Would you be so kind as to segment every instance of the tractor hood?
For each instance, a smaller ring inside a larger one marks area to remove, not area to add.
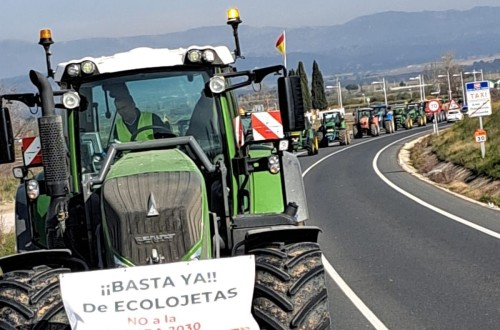
[[[210,254],[209,223],[207,197],[204,178],[194,162],[177,148],[167,150],[155,150],[127,153],[112,166],[103,184],[102,191],[102,207],[105,237],[113,248],[113,255],[108,256],[108,261],[117,265],[142,265],[154,263],[165,263],[191,259],[196,257],[207,258]]]
[[[201,178],[201,174],[195,163],[184,153],[177,149],[172,149],[170,150],[152,150],[141,152],[127,153],[112,166],[106,178],[108,180],[118,177],[135,175],[140,174],[156,172],[196,172]]]

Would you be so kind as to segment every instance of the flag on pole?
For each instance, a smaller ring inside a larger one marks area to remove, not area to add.
[[[283,55],[287,54],[286,53],[285,33],[284,31],[283,31],[282,33],[277,40],[275,45],[279,52]]]

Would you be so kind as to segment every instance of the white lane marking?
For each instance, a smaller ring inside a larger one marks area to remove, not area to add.
[[[322,162],[332,156],[344,151],[363,144],[377,140],[378,139],[370,139],[353,145],[351,145],[342,149],[327,155],[322,158],[314,163],[308,168],[303,172],[302,177],[304,178],[307,173]]]
[[[483,227],[443,210],[424,201],[402,189],[393,183],[383,175],[380,171],[377,166],[377,162],[379,157],[382,152],[391,146],[395,144],[412,136],[411,134],[410,136],[400,139],[389,144],[383,148],[378,152],[373,160],[372,165],[377,175],[388,185],[403,195],[416,202],[434,211],[455,221],[470,227],[483,233],[491,236],[495,238],[500,239],[500,233],[491,230]]]
[[[380,330],[389,330],[377,317],[363,302],[347,284],[342,278],[328,261],[323,254],[323,262],[325,269],[339,287],[355,306],[362,314],[372,325],[375,329]]]
[[[361,313],[370,323],[375,329],[380,330],[389,330],[368,307],[364,303],[348,285],[333,267],[329,262],[323,254],[323,264],[326,271],[337,285],[344,293],[346,296]],[[302,177],[304,178],[307,173],[313,168],[319,164],[323,161],[334,155],[354,147],[370,142],[378,140],[378,139],[371,138],[371,139],[344,148],[333,153],[327,155],[322,158],[313,164],[307,169],[303,172]]]

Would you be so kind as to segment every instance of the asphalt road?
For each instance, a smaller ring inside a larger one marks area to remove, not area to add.
[[[347,147],[334,146],[320,150],[319,156],[300,157],[306,187],[311,224],[322,227],[321,243],[327,266],[329,291],[333,329],[500,329],[500,212],[469,202],[419,180],[402,169],[397,162],[398,151],[405,141],[399,140],[419,132],[430,131],[430,126],[374,138],[364,138]]]

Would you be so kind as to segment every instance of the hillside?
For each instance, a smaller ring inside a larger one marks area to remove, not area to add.
[[[497,21],[500,16],[500,6],[496,7],[478,7],[465,11],[386,12],[360,17],[343,24],[319,27],[307,27],[287,29],[287,60],[290,67],[295,67],[298,61],[303,61],[306,68],[310,68],[314,59],[320,64],[323,74],[346,73],[367,74],[377,71],[435,61],[446,52],[453,52],[456,58],[465,59],[479,55],[487,56],[499,53],[497,44],[491,41],[500,40],[500,28]],[[95,38],[61,42],[57,42],[57,31],[53,31],[55,42],[52,48],[53,64],[71,59],[87,56],[109,55],[136,47],[161,47],[176,48],[191,45],[224,44],[233,49],[232,33],[226,25],[215,27],[199,27],[182,32],[121,38]],[[273,45],[283,27],[254,27],[244,24],[240,27],[240,41],[245,59],[238,62],[239,69],[282,63],[281,57]],[[34,39],[32,43],[13,40],[1,40],[0,69],[0,79],[26,75],[31,68],[44,72],[45,66],[43,51],[35,39],[39,31],[33,31]]]

